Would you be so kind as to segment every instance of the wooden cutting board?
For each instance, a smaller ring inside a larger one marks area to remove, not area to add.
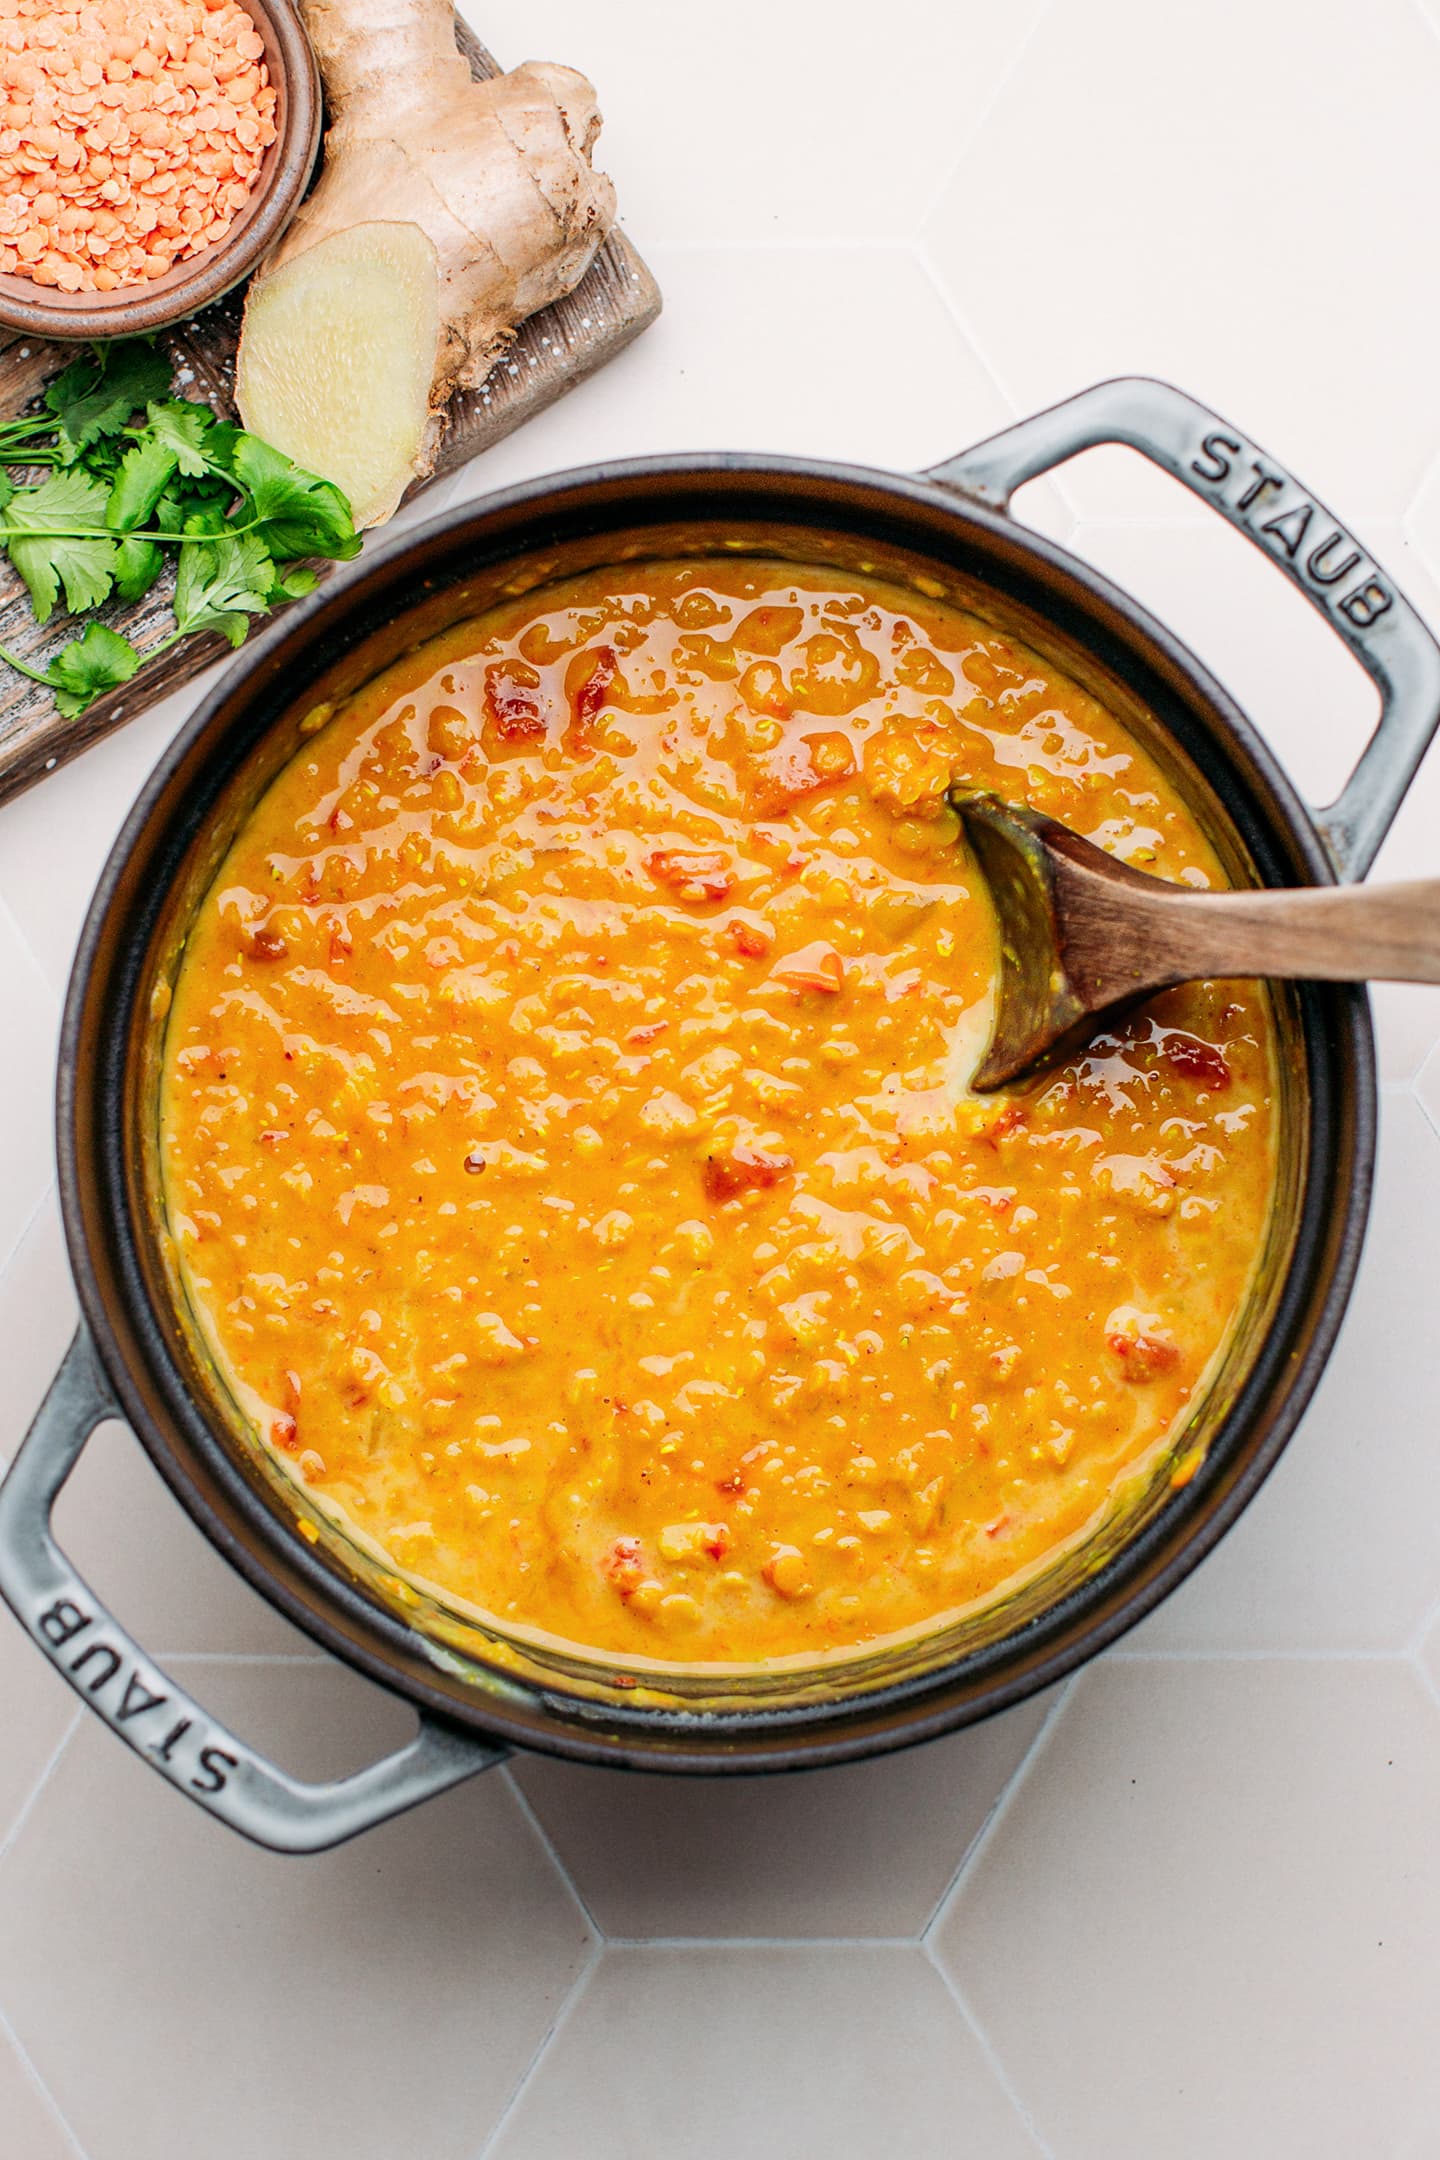
[[[458,393],[451,404],[436,472],[410,490],[412,496],[465,463],[565,393],[633,340],[658,314],[662,300],[653,277],[629,242],[613,232],[575,292],[525,323],[512,347],[479,390]],[[185,640],[72,722],[59,717],[50,691],[0,664],[0,802],[17,794],[200,672],[229,650],[223,638],[209,634]],[[233,417],[233,378],[243,288],[159,339],[172,357],[179,394],[206,397],[224,417]],[[5,333],[0,344],[0,419],[21,413],[74,355],[76,348]],[[53,651],[72,633],[64,617],[38,628],[25,589],[6,557],[0,554],[0,642],[26,658]],[[132,606],[111,605],[99,617],[129,637],[142,653],[157,644],[174,625],[168,608],[174,570],[169,570],[143,601]],[[477,79],[501,72],[496,62],[457,17],[457,41]],[[321,576],[343,574],[344,566],[317,564]]]

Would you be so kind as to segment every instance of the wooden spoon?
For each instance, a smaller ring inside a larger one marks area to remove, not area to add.
[[[1440,880],[1367,887],[1208,891],[1174,885],[1136,871],[1050,817],[986,794],[954,791],[950,797],[989,888],[1000,926],[1001,966],[992,1038],[970,1084],[981,1092],[1033,1075],[1083,1044],[1101,1025],[1158,990],[1193,979],[1261,977],[1355,981],[1371,979],[1440,982]]]

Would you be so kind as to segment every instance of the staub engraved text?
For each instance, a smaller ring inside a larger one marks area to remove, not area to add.
[[[94,1697],[117,1728],[137,1728],[126,1736],[167,1767],[169,1774],[202,1798],[221,1793],[239,1758],[214,1743],[192,1714],[175,1715],[175,1703],[159,1676],[145,1672],[127,1651],[98,1633],[96,1616],[69,1596],[56,1598],[35,1617],[34,1630],[53,1658],[69,1675],[74,1686]],[[154,1720],[141,1728],[140,1720]]]
[[[1356,631],[1366,631],[1393,606],[1393,595],[1362,548],[1286,474],[1271,469],[1236,437],[1216,429],[1205,436],[1188,469],[1234,520],[1245,525],[1264,545],[1287,560],[1295,576],[1326,606],[1335,608]]]

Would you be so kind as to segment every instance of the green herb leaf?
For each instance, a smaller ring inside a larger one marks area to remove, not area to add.
[[[242,439],[243,431],[237,424],[217,420],[206,437],[206,455],[212,470],[227,473],[232,471],[235,446]]]
[[[123,532],[146,525],[156,505],[176,471],[178,455],[170,445],[147,433],[137,439],[121,461],[107,509],[107,524],[112,531]]]
[[[129,680],[141,665],[141,656],[128,640],[100,623],[90,623],[81,635],[60,650],[51,663],[47,675],[56,692],[57,705],[63,717],[76,718],[98,695]]]
[[[75,718],[101,693],[130,679],[141,665],[141,656],[127,640],[99,623],[91,623],[81,635],[64,646],[43,671],[1,647],[0,657],[22,674],[53,689],[62,717]]]
[[[318,581],[317,572],[306,564],[297,564],[283,571],[276,567],[270,595],[272,602],[302,597],[314,589]]]
[[[313,555],[347,561],[360,551],[361,542],[353,527],[349,503],[339,488],[309,473],[254,436],[241,431],[233,447],[230,469],[251,498],[250,516],[256,523],[257,534],[277,563]]]
[[[192,400],[168,400],[162,403],[151,402],[146,409],[150,435],[173,452],[180,471],[191,478],[207,474],[211,466],[205,439],[215,424],[214,414],[208,406]]]
[[[48,621],[63,591],[66,606],[77,614],[100,605],[112,591],[127,604],[143,598],[161,574],[168,546],[177,554],[174,640],[208,630],[242,643],[252,618],[312,590],[318,579],[304,557],[349,560],[361,547],[344,493],[194,400],[169,396],[169,366],[147,341],[125,341],[81,355],[48,387],[43,414],[0,425],[0,540],[29,589],[38,622]],[[130,643],[97,623],[62,649],[43,671],[4,651],[0,657],[53,689],[65,713],[78,714],[101,691],[128,679],[141,662]],[[2,468],[33,458],[61,468],[42,484],[16,490]]]
[[[73,470],[55,474],[36,488],[16,490],[3,512],[9,555],[30,591],[37,621],[48,621],[63,582],[67,607],[77,614],[100,604],[110,591],[115,564],[115,545],[106,528],[107,489],[95,478]]]
[[[229,532],[228,504],[231,499],[228,495],[219,500],[186,498],[181,533],[181,537],[221,537]]]
[[[93,348],[93,353],[76,360],[46,390],[45,403],[56,419],[63,454],[71,459],[98,437],[119,432],[134,412],[154,399],[163,398],[170,384],[170,364],[148,341],[132,340]]]
[[[174,606],[180,634],[186,635],[203,630],[219,631],[236,647],[246,638],[250,617],[267,611],[275,571],[267,549],[254,533],[248,533],[185,546],[181,551]]]
[[[98,438],[86,446],[76,458],[58,456],[56,462],[62,466],[82,470],[101,480],[108,486],[112,484],[118,471],[125,448],[124,435],[107,435]],[[63,439],[57,436],[55,440],[58,446]]]
[[[177,473],[171,492],[188,512],[203,509],[215,508],[226,520],[237,499],[234,482],[225,478],[208,477],[203,480],[189,479]]]
[[[154,584],[163,566],[163,548],[155,541],[127,535],[118,543],[114,575],[116,596],[123,601],[130,604],[143,597]]]

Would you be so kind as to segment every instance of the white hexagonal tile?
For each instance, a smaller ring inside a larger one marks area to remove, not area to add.
[[[1403,521],[1407,534],[1426,565],[1433,580],[1440,582],[1440,456],[1430,465],[1405,512]]]
[[[625,2160],[664,2152],[699,2160],[796,2155],[808,2160],[873,2160],[882,2152],[913,2160],[954,2160],[961,2153],[991,2160],[1034,2160],[1038,2150],[933,1966],[914,1948],[767,1948],[741,1952],[699,1948],[655,1950],[609,1949],[508,2118],[490,2153],[501,2160]]]
[[[0,2004],[91,2160],[189,2160],[202,2145],[208,2160],[253,2160],[258,2153],[473,2160],[585,1964],[590,1944],[582,1917],[503,1780],[490,1775],[330,1854],[300,1862],[258,1852],[178,1797],[92,1721],[87,1722],[0,1866]],[[203,1698],[306,1775],[334,1775],[394,1745],[408,1722],[395,1704],[339,1668],[211,1665],[187,1674]]]
[[[169,1654],[320,1655],[311,1639],[291,1627],[212,1547],[162,1481],[131,1432],[120,1423],[107,1423],[94,1434],[54,1511],[57,1538],[85,1581],[150,1654],[162,1660]]]
[[[1436,1449],[1434,1406],[1440,1387],[1440,1337],[1434,1327],[1435,1285],[1440,1279],[1440,1147],[1412,1096],[1397,1089],[1382,1098],[1381,1141],[1372,1218],[1354,1297],[1331,1360],[1310,1407],[1278,1466],[1239,1522],[1193,1576],[1126,1640],[1127,1650],[1396,1650],[1409,1641],[1440,1589],[1440,1450]]]
[[[55,994],[46,982],[13,916],[0,898],[0,997],[3,1001],[9,1050],[6,1061],[5,1114],[0,1120],[0,1269],[4,1269],[41,1203],[53,1176],[53,1122],[51,1105],[58,1010]]]
[[[944,1740],[878,1761],[793,1775],[701,1781],[590,1770],[536,1758],[520,1761],[512,1773],[543,1823],[596,1920],[609,1937],[904,1936],[919,1933],[1043,1723],[1048,1698]]]
[[[1434,744],[1415,778],[1370,874],[1371,882],[1440,877],[1440,746]],[[1412,1079],[1440,1039],[1440,988],[1421,985],[1376,984],[1372,988],[1382,1078],[1406,1081]]]
[[[76,1720],[80,1706],[75,1695],[31,1642],[6,1605],[0,1602],[0,1727],[0,1850]]]
[[[47,1391],[76,1327],[78,1312],[62,1230],[57,1196],[53,1184],[42,1200],[10,1258],[0,1270],[0,1344],[4,1344],[5,1384],[0,1394],[0,1462],[9,1461]]]
[[[1021,410],[1049,403],[1100,377],[1137,372],[1169,377],[1212,404],[1286,462],[1349,520],[1402,512],[1440,441],[1440,381],[1431,362],[1436,321],[1432,282],[1414,274],[1412,223],[1402,206],[1440,197],[1440,142],[1432,121],[1440,95],[1440,46],[1409,0],[1371,0],[1360,36],[1346,0],[1225,0],[1206,11],[1204,41],[1183,46],[1171,17],[1142,0],[1098,0],[1049,12],[966,149],[928,229],[929,244],[976,342]],[[1124,514],[1154,497],[1132,495],[1117,460],[1098,471],[1071,467],[1073,498],[1087,514]]]
[[[1440,875],[1440,740],[1432,739],[1431,746],[1398,811],[1370,875],[1372,879],[1403,879]],[[1365,537],[1436,636],[1440,638],[1440,590],[1429,564],[1421,556],[1405,526],[1379,523],[1366,526]]]
[[[1440,1136],[1440,1043],[1436,1043],[1421,1065],[1415,1080],[1415,1093],[1426,1114],[1431,1128]]]
[[[619,359],[516,434],[499,443],[467,471],[457,493],[479,493],[549,470],[604,458],[696,449],[766,450],[908,469],[939,461],[1014,418],[919,259],[903,246],[652,248],[648,252],[666,295],[666,310],[652,329]],[[873,330],[857,335],[856,294],[864,292]]]
[[[1213,2160],[1218,2153],[1333,2160],[1392,2153],[1440,2117],[1440,2058],[1433,2045],[1433,1949],[1440,1922],[1440,1720],[1412,1668],[1399,1661],[1108,1662],[1081,1681],[1012,1803],[971,1866],[937,1935],[939,1951],[1043,2136],[1064,2160]]]
[[[74,1330],[76,1310],[53,1188],[44,1200],[7,1265],[0,1272],[0,1339],[4,1360],[4,1386],[0,1393],[0,1467],[11,1458],[53,1377]],[[0,1845],[79,1712],[76,1698],[22,1632],[7,1609],[0,1604],[0,1703],[3,1707],[3,1743],[0,1747]]]
[[[1375,984],[1371,989],[1380,1075],[1385,1081],[1404,1082],[1411,1080],[1440,1041],[1440,990],[1432,986],[1405,984]]]
[[[1345,647],[1269,563],[1213,517],[1202,521],[1138,520],[1080,523],[1066,544],[1152,610],[1221,679],[1276,753],[1303,797],[1317,807],[1335,799],[1377,723],[1378,695]],[[1370,876],[1373,883],[1440,874],[1440,750],[1434,750],[1415,780]],[[1440,988],[1381,984],[1373,992],[1382,1078],[1408,1081],[1440,1036]],[[1364,538],[1423,615],[1440,628],[1440,595],[1401,526],[1381,520],[1366,527]]]
[[[1440,877],[1440,745],[1433,743],[1403,802],[1369,876],[1371,883]],[[1383,1077],[1409,1081],[1423,1061],[1424,1055],[1440,1038],[1440,989],[1428,985],[1372,985]]]
[[[115,838],[144,780],[203,692],[219,675],[218,667],[143,713],[17,798],[0,807],[0,905],[8,906],[53,988],[63,991],[91,894]]]
[[[597,9],[582,0],[466,0],[464,11],[505,65],[528,57],[561,59],[588,72],[598,90],[604,126],[595,157],[616,181],[623,219],[644,252],[664,246],[747,244],[776,238],[885,239],[911,234],[1039,16],[1043,0],[1017,0],[1001,9],[938,9],[922,0],[902,0],[881,20],[858,0],[776,8],[760,0],[734,0],[712,36],[666,0],[631,0],[622,8]],[[855,327],[864,339],[877,313],[867,299]]]
[[[1077,553],[1142,602],[1216,674],[1269,743],[1304,798],[1317,805],[1333,800],[1359,755],[1378,714],[1378,696],[1348,650],[1274,567],[1218,519],[1198,523],[1135,521],[1079,524],[1068,543]]]
[[[76,2160],[78,2150],[6,2031],[0,2023],[0,2118],[9,2150],[20,2160]]]
[[[310,1654],[315,1646],[286,1623],[217,1555],[170,1495],[127,1429],[107,1424],[92,1438],[55,1511],[57,1531],[79,1570],[154,1655],[211,1651],[252,1654]],[[0,1397],[0,1463],[13,1455],[55,1373],[76,1325],[77,1310],[54,1190],[50,1190],[0,1279],[0,1344],[5,1345],[5,1385]],[[34,1702],[41,1741],[56,1734],[57,1708],[40,1713],[41,1697],[53,1691],[59,1710],[74,1698],[51,1678],[42,1658],[16,1636],[17,1657],[28,1701]],[[0,1821],[4,1820],[8,1762],[0,1759]]]

